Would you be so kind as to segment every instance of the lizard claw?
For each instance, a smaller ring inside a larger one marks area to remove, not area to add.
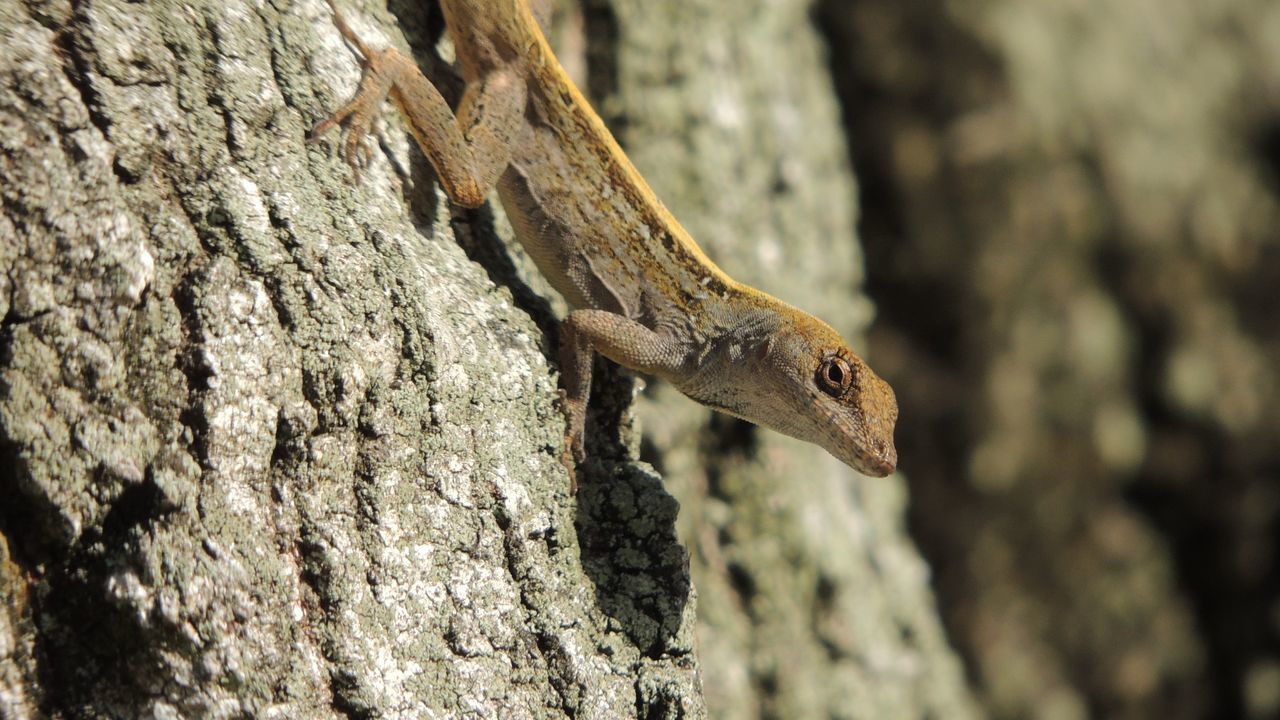
[[[341,152],[342,157],[358,176],[362,168],[366,167],[371,163],[373,151],[363,140],[369,133],[369,119],[361,109],[362,104],[358,98],[330,116],[321,120],[313,127],[306,140],[306,144],[315,144],[324,135],[334,128],[347,123],[346,134]]]

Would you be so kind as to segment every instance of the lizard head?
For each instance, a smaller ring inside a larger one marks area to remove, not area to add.
[[[755,376],[752,384],[761,390],[741,398],[737,413],[745,419],[820,446],[857,471],[872,477],[885,477],[894,471],[898,459],[892,436],[899,411],[893,389],[853,352],[834,329],[815,318],[804,316],[782,326],[759,345],[743,368]]]

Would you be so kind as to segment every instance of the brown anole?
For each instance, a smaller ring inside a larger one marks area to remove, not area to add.
[[[848,346],[830,325],[765,293],[732,280],[709,259],[653,193],[555,57],[539,26],[550,11],[546,0],[440,0],[466,87],[456,113],[411,59],[395,49],[372,50],[351,30],[331,0],[336,27],[364,58],[365,71],[355,98],[313,129],[313,140],[344,121],[348,127],[343,156],[355,168],[362,159],[361,143],[385,97],[394,100],[450,199],[462,207],[478,207],[495,184],[519,242],[573,309],[561,324],[560,368],[567,422],[565,464],[584,461],[584,427],[595,351],[620,365],[667,380],[690,398],[718,410],[820,446],[861,473],[881,478],[897,466],[893,432],[898,410],[894,393]]]

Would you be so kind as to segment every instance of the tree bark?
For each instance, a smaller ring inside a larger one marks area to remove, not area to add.
[[[564,421],[556,406],[553,311],[560,306],[514,246],[497,204],[469,213],[450,207],[389,108],[369,166],[356,181],[330,141],[306,146],[307,129],[352,92],[359,70],[321,2],[94,2],[0,3],[0,266],[0,592],[0,713],[7,717],[332,717],[704,717],[818,717],[962,717],[971,711],[957,663],[942,639],[923,564],[904,535],[902,482],[861,480],[819,450],[717,418],[661,387],[641,409],[643,436],[629,410],[635,382],[623,372],[600,372],[581,490],[574,498],[559,461]],[[848,204],[853,192],[821,57],[801,1],[757,6],[704,2],[659,4],[591,3],[555,34],[652,182],[731,274],[816,309],[852,335],[869,320]],[[401,17],[424,63],[439,27],[426,8],[347,7],[370,42],[406,45],[393,28]]]

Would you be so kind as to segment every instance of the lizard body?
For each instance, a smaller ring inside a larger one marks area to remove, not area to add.
[[[456,114],[412,60],[395,49],[372,51],[347,25],[334,5],[335,24],[366,60],[365,75],[353,100],[314,128],[312,139],[347,121],[346,159],[354,166],[374,114],[387,96],[396,103],[450,199],[462,206],[477,207],[495,185],[520,242],[549,281],[574,309],[562,323],[560,361],[568,423],[566,446],[579,463],[584,459],[583,436],[593,351],[622,365],[667,380],[694,401],[821,446],[861,473],[879,477],[891,473],[897,464],[892,435],[898,411],[893,391],[846,344],[831,326],[765,293],[732,280],[709,259],[653,193],[559,63],[538,25],[549,8],[542,0],[440,0],[466,86]]]

